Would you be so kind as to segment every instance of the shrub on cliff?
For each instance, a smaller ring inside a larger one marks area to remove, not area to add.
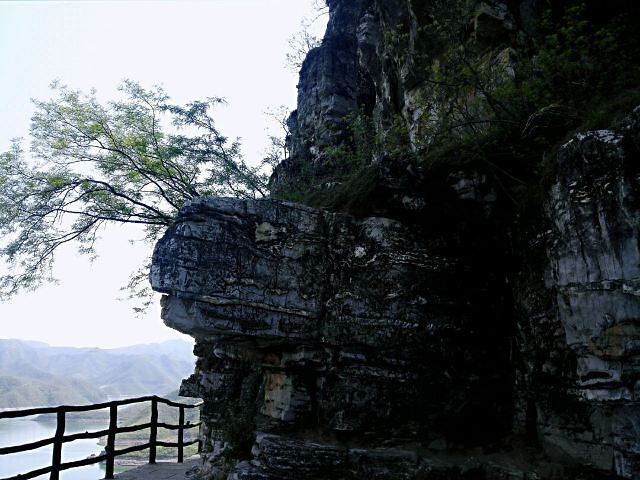
[[[408,73],[404,102],[396,108],[375,108],[371,117],[356,111],[342,119],[346,138],[339,144],[322,147],[313,158],[298,158],[297,182],[287,182],[288,190],[274,192],[277,196],[333,209],[353,211],[353,204],[370,205],[371,198],[382,196],[375,177],[386,175],[379,161],[399,165],[414,165],[429,179],[439,172],[468,169],[481,171],[495,178],[498,189],[510,203],[521,206],[531,188],[540,190],[552,167],[545,159],[574,131],[605,127],[640,103],[640,6],[635,2],[616,1],[607,5],[577,0],[566,2],[549,2],[530,15],[530,26],[525,28],[519,11],[503,2],[481,2],[474,0],[435,0],[424,6],[417,25],[386,23],[383,27],[380,47],[386,58],[395,59],[382,74],[393,79],[394,68]],[[408,44],[415,45],[415,51],[407,52]]]

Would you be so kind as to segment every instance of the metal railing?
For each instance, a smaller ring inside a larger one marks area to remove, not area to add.
[[[105,479],[114,479],[114,459],[116,457],[149,448],[149,463],[156,463],[156,447],[178,447],[178,462],[183,463],[184,447],[198,443],[198,452],[202,451],[200,440],[184,441],[184,430],[201,426],[201,421],[192,424],[184,422],[186,408],[198,408],[204,403],[186,404],[175,402],[156,396],[142,397],[81,406],[66,406],[35,408],[0,412],[0,419],[17,418],[35,415],[57,414],[57,425],[54,437],[16,446],[0,447],[0,456],[32,450],[53,444],[52,462],[50,466],[0,480],[25,480],[50,473],[50,480],[59,480],[59,473],[64,470],[93,464],[106,461],[106,472]],[[98,410],[106,408],[110,409],[109,428],[105,430],[65,435],[66,413]],[[62,463],[62,445],[75,440],[99,438],[107,435],[107,443],[104,454],[85,459]],[[117,417],[118,406],[134,404],[151,402],[151,415],[150,422],[126,427],[117,427]],[[119,433],[139,431],[150,428],[149,443],[132,446],[118,450],[115,449],[115,436]],[[175,425],[158,422],[158,403],[163,403],[169,406],[179,408],[179,423]],[[178,431],[178,442],[165,442],[157,440],[157,431],[158,427]]]

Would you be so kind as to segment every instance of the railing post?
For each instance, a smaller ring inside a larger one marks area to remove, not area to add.
[[[112,404],[110,407],[110,416],[109,429],[107,439],[106,452],[107,454],[105,479],[113,479],[114,477],[115,442],[115,438],[117,426],[117,404]]]
[[[184,427],[185,407],[180,405],[179,410],[179,418],[178,441],[178,463],[183,463],[183,453],[184,431]]]
[[[65,411],[61,408],[57,413],[57,425],[54,439],[52,459],[52,470],[50,476],[50,480],[59,480],[59,476],[62,454],[62,446],[65,427]]]
[[[158,411],[158,403],[157,398],[158,397],[154,396],[151,401],[151,425],[150,429],[149,450],[149,464],[156,464],[156,451],[157,433]]]
[[[198,407],[197,407],[199,411],[199,419],[200,425],[198,428],[198,445],[197,454],[201,454],[203,449],[202,432],[202,405]]]

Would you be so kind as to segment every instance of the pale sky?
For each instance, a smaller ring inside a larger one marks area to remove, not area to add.
[[[268,121],[263,112],[280,105],[295,107],[297,76],[284,67],[288,38],[299,29],[303,18],[311,16],[311,0],[79,1],[0,1],[0,150],[6,150],[12,137],[24,137],[28,146],[29,119],[33,111],[30,99],[50,99],[49,85],[55,78],[72,88],[87,91],[96,87],[100,99],[113,98],[122,79],[129,78],[147,88],[160,83],[176,104],[217,95],[226,98],[229,105],[216,112],[217,127],[229,137],[241,137],[245,159],[256,161],[266,146]],[[43,341],[55,345],[111,347],[160,341],[181,336],[161,323],[157,304],[144,318],[134,318],[129,303],[116,300],[124,295],[119,290],[150,248],[143,244],[131,245],[128,240],[142,237],[134,228],[114,226],[104,233],[97,249],[100,257],[91,264],[72,249],[65,249],[57,257],[55,274],[61,282],[0,304],[0,338],[18,338]],[[325,16],[314,24],[315,33],[321,36],[326,20]]]

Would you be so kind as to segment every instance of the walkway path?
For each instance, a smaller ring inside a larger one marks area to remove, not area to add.
[[[185,473],[200,463],[200,459],[196,456],[186,460],[182,464],[174,463],[159,462],[155,464],[148,464],[119,474],[115,475],[115,479],[122,480],[185,480],[188,478]]]

